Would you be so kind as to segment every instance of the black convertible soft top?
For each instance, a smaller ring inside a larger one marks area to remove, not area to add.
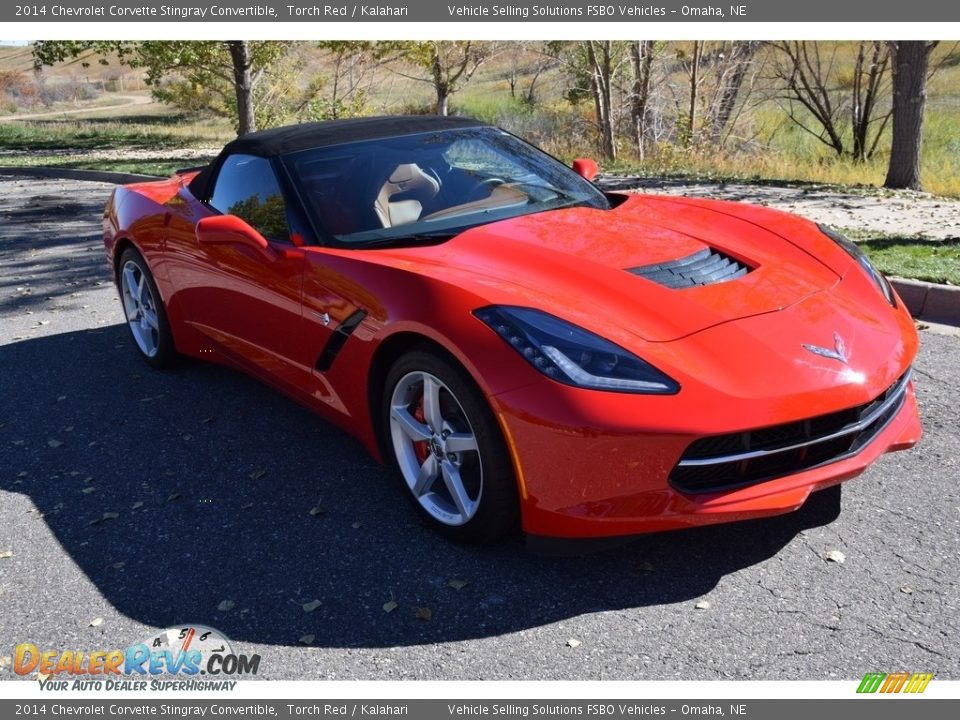
[[[482,122],[468,118],[431,116],[378,116],[317,122],[281,127],[247,134],[228,143],[213,162],[205,168],[191,181],[189,188],[192,194],[199,199],[206,200],[211,182],[217,170],[228,155],[243,154],[267,157],[275,157],[298,151],[367,140],[385,138],[458,128],[484,126]]]

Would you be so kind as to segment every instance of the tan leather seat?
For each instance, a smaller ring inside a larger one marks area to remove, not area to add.
[[[384,228],[411,223],[418,220],[423,210],[423,202],[431,199],[436,196],[440,189],[439,181],[424,172],[416,163],[399,165],[380,189],[376,199],[374,209]],[[403,194],[403,199],[392,200],[393,197]]]

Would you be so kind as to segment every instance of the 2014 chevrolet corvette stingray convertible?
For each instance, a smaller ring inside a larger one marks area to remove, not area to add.
[[[426,522],[457,541],[487,540],[522,529],[530,535],[573,538],[627,535],[772,515],[798,509],[812,493],[857,476],[884,452],[913,446],[922,434],[910,374],[919,343],[911,318],[896,293],[855,244],[825,226],[769,209],[728,202],[601,192],[592,182],[597,164],[579,159],[572,169],[501,129],[463,118],[387,117],[308,124],[248,134],[229,143],[209,166],[115,189],[104,214],[105,246],[133,340],[147,363],[162,368],[182,355],[229,364],[278,388],[358,437],[375,456],[395,466],[407,494]]]

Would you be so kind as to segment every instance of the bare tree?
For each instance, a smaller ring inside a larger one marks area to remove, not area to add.
[[[738,99],[761,43],[757,41],[732,41],[729,45],[725,43],[720,52],[717,70],[717,79],[708,119],[708,125],[711,141],[716,145],[722,145],[726,132],[734,118]]]
[[[861,163],[873,154],[883,130],[889,119],[890,113],[876,116],[876,107],[881,96],[887,94],[884,84],[890,56],[886,43],[875,41],[869,43],[860,43],[854,70],[851,113],[853,136],[853,158]],[[870,138],[872,125],[879,121],[879,129],[874,132],[872,143]]]
[[[931,53],[938,42],[914,41],[895,41],[890,43],[893,56],[893,134],[890,159],[884,186],[888,188],[905,188],[921,190],[920,159],[924,110],[926,97],[927,70]]]
[[[654,41],[646,40],[638,40],[630,43],[630,55],[633,72],[633,80],[631,96],[631,129],[638,158],[643,161],[645,157],[647,130],[647,114],[650,97],[650,82],[652,74],[652,65],[654,53]]]
[[[791,121],[829,147],[840,157],[846,153],[859,162],[869,158],[875,150],[891,112],[880,110],[881,101],[890,93],[886,79],[889,59],[885,44],[876,41],[860,43],[848,95],[840,79],[836,44],[830,44],[830,53],[821,53],[821,42],[786,41],[770,44],[779,51],[775,72],[784,85],[778,99],[786,103],[785,110]],[[844,138],[848,110],[853,138],[853,149],[849,150]]]
[[[604,158],[612,160],[616,158],[617,152],[615,132],[613,102],[613,83],[617,64],[614,58],[613,41],[589,41],[584,42],[590,73],[590,83],[601,140],[601,151]]]
[[[703,44],[699,41],[694,41],[692,51],[689,73],[689,101],[686,126],[683,131],[683,141],[686,146],[694,143],[696,130],[696,115],[698,96],[700,63],[703,50]]]

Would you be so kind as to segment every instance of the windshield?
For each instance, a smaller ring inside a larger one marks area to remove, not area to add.
[[[490,126],[433,132],[338,145],[294,153],[282,159],[314,223],[342,246],[368,246],[437,241],[463,230],[493,221],[542,211],[580,205],[608,209],[607,199],[594,186],[553,158],[505,132]]]

